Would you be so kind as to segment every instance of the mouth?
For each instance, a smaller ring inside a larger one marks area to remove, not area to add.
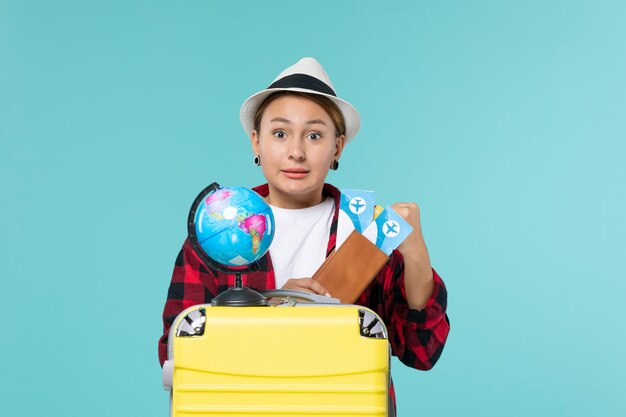
[[[289,169],[284,169],[280,171],[287,177],[293,179],[300,179],[305,177],[308,175],[309,171],[305,169],[301,168],[287,168]]]

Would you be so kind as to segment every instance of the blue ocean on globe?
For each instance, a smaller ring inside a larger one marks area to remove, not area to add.
[[[195,230],[197,239],[201,247],[214,261],[227,266],[243,266],[254,262],[263,256],[268,250],[273,239],[274,231],[274,218],[270,207],[256,192],[244,187],[219,188],[205,197],[199,205],[195,215]]]

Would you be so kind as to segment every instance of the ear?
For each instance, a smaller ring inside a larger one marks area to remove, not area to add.
[[[258,132],[254,129],[251,133],[251,143],[254,154],[255,155],[260,155],[259,138]]]
[[[336,147],[334,156],[334,160],[338,160],[340,157],[344,147],[345,141],[345,135],[342,135],[336,138]]]

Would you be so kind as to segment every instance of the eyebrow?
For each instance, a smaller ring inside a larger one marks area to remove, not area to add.
[[[277,122],[290,123],[292,122],[288,119],[281,117],[278,117],[271,119],[270,122]],[[308,121],[304,124],[310,125],[311,124],[319,124],[326,125],[326,124],[323,120],[319,119],[314,119],[312,120]]]
[[[270,120],[272,121],[269,122],[279,122],[290,123],[290,120],[281,117],[277,117]]]
[[[323,120],[319,119],[312,119],[314,120],[307,121],[306,124],[319,124],[326,125],[326,124]]]

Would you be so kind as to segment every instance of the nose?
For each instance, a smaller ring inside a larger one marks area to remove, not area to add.
[[[290,160],[301,161],[305,160],[305,153],[304,148],[300,140],[296,139],[295,140],[291,140],[289,145],[288,154]]]

